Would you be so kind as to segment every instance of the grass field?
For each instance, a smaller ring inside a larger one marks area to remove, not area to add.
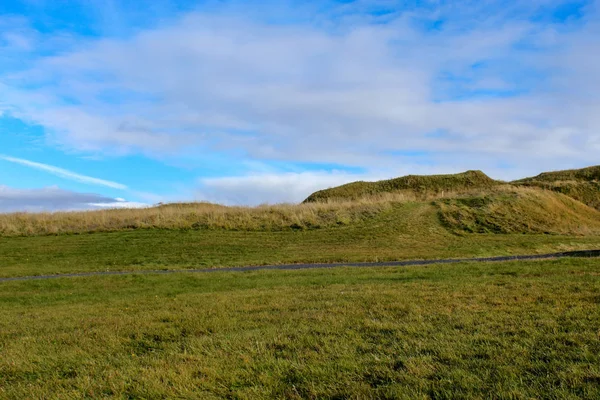
[[[425,398],[600,398],[600,259],[565,259],[550,261],[485,264],[469,263],[445,266],[260,272],[96,277],[0,283],[0,398],[12,399],[143,398],[236,398],[243,399],[304,398],[324,399]]]
[[[83,398],[154,399],[188,398],[271,399],[412,399],[501,398],[600,399],[600,259],[563,259],[551,261],[459,264],[408,268],[335,268],[322,270],[192,273],[105,276],[0,282],[0,399],[74,399]],[[600,212],[592,207],[592,195],[585,204],[558,192],[503,184],[476,172],[453,176],[407,177],[376,183],[353,184],[319,195],[368,193],[368,198],[328,200],[309,204],[250,207],[227,207],[205,203],[168,205],[149,209],[46,214],[13,214],[0,216],[0,278],[99,271],[127,271],[202,268],[311,262],[342,262],[475,257],[600,249]]]
[[[265,231],[240,231],[221,229],[194,229],[184,230],[146,229],[88,234],[26,237],[0,237],[0,277],[93,271],[116,270],[172,269],[273,264],[307,262],[358,261],[382,261],[406,259],[460,258],[465,257],[545,253],[557,251],[600,248],[600,236],[589,235],[507,234],[454,234],[441,224],[436,206],[427,202],[409,202],[396,204],[363,222],[320,229]]]

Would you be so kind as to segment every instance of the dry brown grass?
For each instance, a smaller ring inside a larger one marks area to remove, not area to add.
[[[70,234],[142,229],[220,229],[244,231],[272,231],[294,229],[314,229],[359,223],[391,208],[391,204],[414,201],[428,201],[441,198],[469,195],[474,193],[454,191],[423,193],[407,190],[394,193],[380,193],[353,200],[329,199],[311,203],[295,204],[262,205],[257,207],[225,206],[206,202],[169,204],[139,209],[113,209],[73,212],[0,214],[0,236],[24,236]]]
[[[17,213],[0,215],[0,236],[23,236],[115,231],[137,229],[197,229],[262,230],[311,229],[356,223],[389,209],[392,197],[397,201],[407,200],[404,196],[379,196],[360,201],[346,202],[330,202],[296,205],[289,204],[271,205],[264,205],[256,207],[229,207],[208,203],[187,203],[162,205],[157,207],[138,209],[116,209],[78,212],[35,213]]]
[[[471,232],[592,234],[600,231],[600,212],[561,194],[538,188],[530,188],[506,184],[487,189],[418,192],[405,190],[389,193],[384,192],[352,200],[326,199],[310,203],[294,204],[264,205],[253,207],[232,207],[209,203],[180,203],[140,209],[116,209],[73,212],[0,214],[0,236],[25,236],[71,234],[142,229],[215,229],[241,231],[272,231],[317,229],[361,223],[391,209],[396,203],[436,201],[441,210],[441,217],[447,227]]]
[[[444,224],[454,230],[475,233],[536,233],[576,235],[594,235],[600,233],[600,212],[593,208],[562,194],[551,191],[535,188],[507,186],[474,196],[462,196],[450,199],[444,199],[436,203],[440,208],[440,215]]]

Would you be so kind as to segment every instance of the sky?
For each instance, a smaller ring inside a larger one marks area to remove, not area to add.
[[[248,205],[301,201],[313,191],[353,181],[385,179],[410,174],[454,173],[476,168],[497,179],[512,180],[546,171],[600,165],[600,0],[460,0],[336,0],[193,1],[175,0],[5,0],[0,3],[0,212],[70,210],[145,206],[161,202],[198,201]]]

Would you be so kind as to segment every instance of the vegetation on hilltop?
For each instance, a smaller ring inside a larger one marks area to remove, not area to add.
[[[364,197],[386,193],[410,193],[422,197],[426,197],[430,195],[448,194],[477,189],[489,189],[503,183],[492,179],[480,171],[465,171],[467,172],[456,174],[434,175],[424,176],[412,175],[374,182],[359,181],[328,189],[318,191],[310,195],[303,203],[310,203],[337,200],[356,200]]]
[[[536,182],[545,182],[568,181],[577,181],[600,182],[600,166],[585,167],[587,168],[556,171],[548,172],[544,172],[536,176],[515,181],[515,183]]]
[[[600,210],[600,166],[593,166],[588,168],[541,173],[537,176],[523,179],[511,182],[516,185],[539,188],[558,192],[573,198],[589,206]]]
[[[308,203],[336,200],[352,200],[374,195],[380,195],[384,193],[411,193],[424,199],[442,194],[446,196],[458,195],[479,190],[482,194],[490,189],[507,184],[490,178],[481,171],[469,171],[458,174],[421,176],[411,175],[394,179],[372,182],[359,181],[315,192],[303,202]],[[542,173],[534,177],[521,179],[508,183],[513,186],[523,186],[550,190],[564,194],[589,206],[600,210],[600,165],[586,168]]]

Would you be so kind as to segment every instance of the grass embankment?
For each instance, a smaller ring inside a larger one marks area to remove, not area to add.
[[[510,188],[499,191],[491,191],[484,195],[459,197],[441,200],[436,202],[440,207],[440,218],[445,225],[457,232],[488,233],[508,234],[513,233],[543,233],[550,234],[597,235],[600,231],[600,212],[588,206],[565,195],[543,190],[519,188]]]
[[[22,237],[5,237],[0,239],[0,276],[18,276],[106,270],[136,270],[192,268],[310,262],[379,261],[410,259],[454,258],[498,255],[546,253],[556,251],[600,248],[600,236],[590,235],[583,236],[534,234],[485,234],[453,233],[440,222],[438,206],[428,202],[408,202],[404,203],[390,203],[387,208],[359,223],[307,230],[243,231],[219,229],[162,230],[152,229],[73,235]]]
[[[327,270],[101,277],[1,283],[0,297],[0,397],[8,399],[39,398],[231,398],[248,399],[299,398],[379,398],[527,398],[595,399],[600,398],[600,261],[595,259],[566,259],[553,261],[398,268],[357,269],[339,268]]]
[[[527,178],[513,182],[516,185],[535,187],[550,190],[564,194],[577,200],[589,206],[600,210],[600,165],[581,169],[550,172],[543,173],[535,177]]]

